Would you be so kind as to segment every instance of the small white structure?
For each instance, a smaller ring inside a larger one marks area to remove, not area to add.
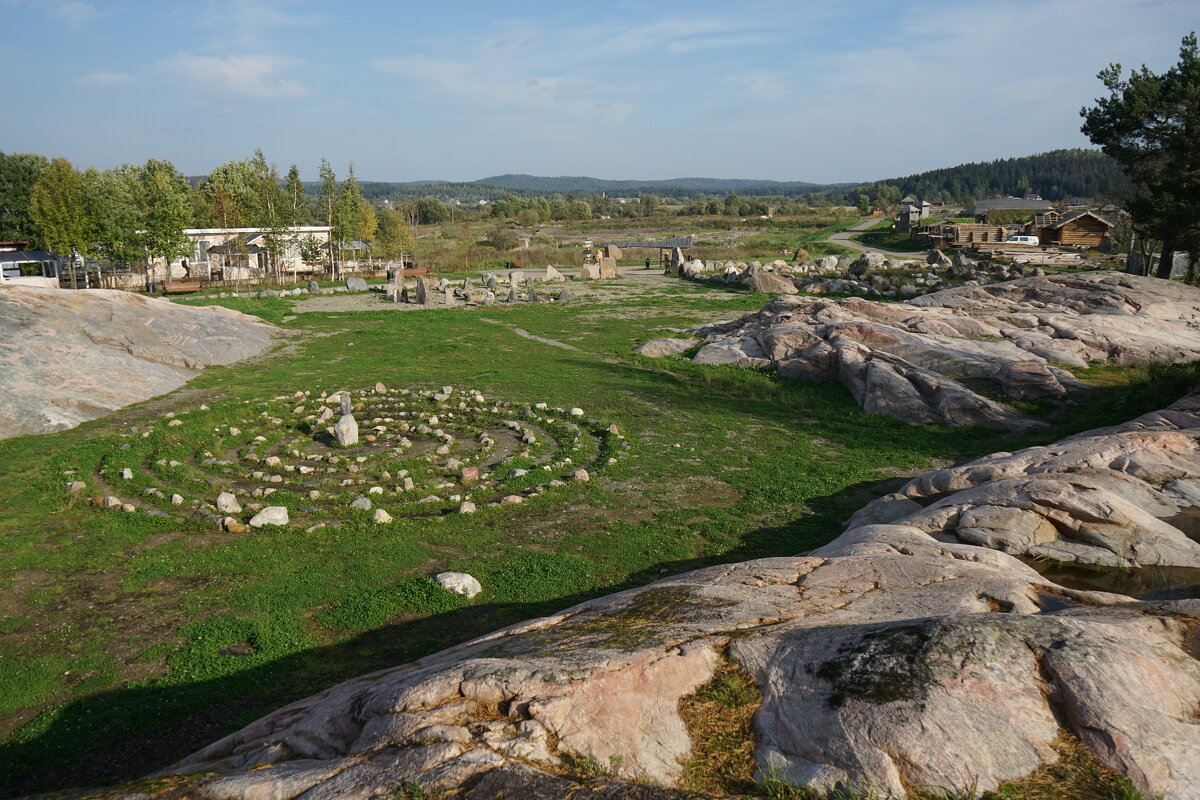
[[[58,276],[60,270],[65,270],[65,260],[44,251],[20,249],[28,242],[0,242],[0,282],[8,282],[40,285],[54,288],[59,285]]]
[[[293,275],[313,272],[317,265],[305,261],[302,254],[306,241],[323,250],[329,242],[331,231],[330,226],[293,226],[280,230],[281,248],[274,264],[266,246],[268,238],[274,232],[257,228],[183,229],[192,246],[192,254],[173,260],[165,270],[163,258],[152,259],[149,265],[150,278],[156,281],[177,279],[210,280],[231,280],[260,278],[270,274]]]

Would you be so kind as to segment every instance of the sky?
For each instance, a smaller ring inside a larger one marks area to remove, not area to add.
[[[1162,71],[1177,61],[1181,37],[1200,28],[1200,0],[1051,0],[810,2],[806,0],[547,2],[241,0],[0,0],[0,95],[5,101],[0,150],[66,157],[82,169],[165,157],[190,176],[261,150],[284,171],[294,162],[306,180],[315,180],[322,156],[342,175],[351,162],[361,181],[470,180],[505,173],[632,179],[703,177],[849,182],[895,177],[945,166],[1089,145],[1079,130],[1079,109],[1105,93],[1095,74],[1110,62]]]

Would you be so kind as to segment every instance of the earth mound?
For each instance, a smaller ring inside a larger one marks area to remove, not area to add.
[[[898,495],[869,505],[837,540],[805,556],[764,559],[697,570],[511,627],[403,666],[363,676],[281,709],[176,764],[168,773],[193,775],[187,797],[384,797],[414,788],[474,798],[520,796],[683,797],[677,789],[641,787],[625,795],[624,779],[678,787],[694,745],[679,702],[732,663],[750,675],[763,694],[754,722],[757,774],[800,785],[906,798],[915,787],[981,792],[1029,774],[1059,757],[1053,743],[1070,734],[1146,794],[1179,800],[1200,795],[1200,638],[1200,599],[1148,599],[1074,588],[1051,580],[1016,555],[1037,556],[1027,542],[1078,543],[1069,553],[1119,553],[1124,562],[1199,566],[1196,543],[1174,526],[1197,507],[1200,395],[1121,426],[1076,436],[1051,446],[995,455],[915,479]],[[610,781],[580,786],[564,775],[581,760],[606,766]],[[1010,511],[1019,519],[1004,527],[994,523]],[[1029,534],[1021,541],[1000,534],[1009,529]]]
[[[0,297],[0,439],[67,429],[122,407],[176,389],[208,365],[226,365],[257,354],[268,347],[277,328],[254,317],[219,307],[190,307],[122,291],[102,290],[75,291],[4,283]]]
[[[956,287],[900,303],[882,303],[858,298],[832,299],[781,295],[759,311],[729,322],[700,327],[691,332],[709,342],[693,357],[697,363],[777,368],[785,377],[840,381],[866,411],[912,422],[970,425],[1016,430],[1039,424],[987,395],[1023,400],[1062,397],[1079,384],[1067,368],[1100,364],[1134,365],[1155,362],[1185,362],[1200,358],[1200,289],[1169,281],[1108,271],[1024,278],[999,284]],[[642,350],[651,355],[671,349],[664,346]]]

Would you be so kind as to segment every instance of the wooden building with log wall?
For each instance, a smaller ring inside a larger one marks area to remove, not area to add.
[[[1114,225],[1109,221],[1089,210],[1065,215],[1060,219],[1041,226],[1033,227],[1031,232],[1036,234],[1043,245],[1052,245],[1062,247],[1077,247],[1081,248],[1098,247],[1104,239],[1110,235]]]

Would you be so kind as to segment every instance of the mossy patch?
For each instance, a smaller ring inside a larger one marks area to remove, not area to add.
[[[679,712],[688,730],[692,745],[691,758],[685,766],[684,785],[690,789],[718,794],[753,794],[760,788],[754,781],[755,762],[753,754],[756,743],[752,722],[753,715],[762,704],[762,694],[752,677],[739,663],[726,656],[710,681],[680,701]]]
[[[518,638],[498,644],[488,651],[488,655],[504,655],[519,654],[530,656],[559,654],[586,649],[611,649],[633,652],[662,643],[670,634],[671,628],[706,610],[712,611],[727,607],[732,603],[705,598],[696,598],[687,586],[664,586],[651,588],[637,594],[624,606],[613,612],[583,612],[577,617],[559,625],[525,634]]]

